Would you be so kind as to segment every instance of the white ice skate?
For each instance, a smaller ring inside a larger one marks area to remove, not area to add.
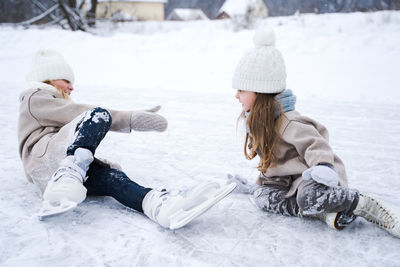
[[[86,149],[77,149],[74,156],[68,156],[60,163],[60,167],[55,172],[48,183],[43,196],[43,203],[38,215],[39,220],[62,213],[66,212],[74,208],[85,199],[87,190],[83,185],[84,179],[86,175],[87,166],[93,161],[93,155]],[[86,164],[83,168],[77,165],[82,165],[82,162]]]
[[[162,226],[171,230],[181,228],[206,211],[225,197],[232,192],[236,185],[235,183],[230,184],[220,187],[219,184],[215,183],[204,182],[190,190],[184,192],[180,191],[175,192],[159,191],[154,189],[149,192],[145,197],[142,205],[144,213],[152,220],[158,223]]]
[[[353,213],[358,216],[362,217],[368,221],[374,223],[394,236],[400,239],[400,222],[398,216],[385,207],[379,202],[373,198],[362,194],[360,194],[359,202]]]
[[[49,217],[64,213],[70,210],[71,210],[77,206],[77,203],[66,199],[62,199],[60,200],[51,202],[47,200],[43,200],[41,209],[40,210],[38,216],[39,220],[43,220]]]

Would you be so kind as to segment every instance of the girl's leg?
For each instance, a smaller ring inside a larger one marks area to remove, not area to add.
[[[96,149],[105,136],[109,130],[112,122],[112,118],[110,113],[106,110],[102,108],[98,107],[86,112],[86,114],[77,125],[75,131],[73,142],[67,149],[67,156],[74,155],[75,150],[78,148],[85,148],[89,150],[94,154]]]
[[[324,213],[341,213],[351,215],[358,203],[359,198],[359,194],[357,190],[340,187],[331,187],[318,183],[313,180],[304,180],[299,186],[297,194],[297,203],[303,215],[314,215]]]
[[[253,195],[256,205],[260,208],[267,211],[280,214],[287,215],[297,216],[299,212],[304,215],[314,215],[324,213],[341,212],[345,214],[351,214],[358,202],[358,191],[340,187],[329,187],[311,180],[307,180],[302,182],[299,187],[296,196],[285,198],[286,193],[288,192],[289,188],[282,186],[276,186],[272,185],[268,186],[264,186],[255,191]]]
[[[145,195],[151,190],[143,187],[130,180],[125,173],[119,170],[111,168],[105,164],[95,160],[89,167],[86,174],[88,178],[84,184],[87,190],[87,195],[100,195],[111,196],[124,205],[134,209],[142,213],[142,202]],[[86,115],[77,125],[74,141],[67,149],[67,156],[73,155],[78,148],[82,148],[90,150],[93,155],[96,149],[105,136],[111,126],[112,120],[110,113],[103,108],[97,107],[90,111]]]
[[[44,200],[40,214],[41,217],[60,213],[72,208],[83,201],[86,197],[87,190],[83,185],[86,178],[86,173],[93,160],[93,155],[97,147],[108,131],[111,125],[111,115],[105,109],[99,108],[95,108],[83,114],[71,123],[74,123],[63,130],[71,130],[69,127],[75,127],[75,133],[72,143],[67,149],[66,157],[59,163],[59,167],[52,175],[44,190],[43,197]],[[75,126],[76,120],[81,117],[83,117]]]
[[[166,228],[175,229],[182,227],[203,213],[221,200],[233,190],[234,186],[230,185],[220,188],[217,184],[206,182],[194,187],[193,189],[185,191],[177,191],[173,192],[166,190],[156,190],[143,187],[128,178],[124,172],[111,168],[103,163],[96,160],[91,164],[87,173],[89,177],[84,184],[88,191],[88,195],[104,195],[111,196],[124,205],[143,213],[152,220]]]
[[[395,213],[378,201],[368,196],[359,193],[357,190],[339,187],[329,187],[311,180],[301,182],[298,190],[297,197],[297,201],[302,214],[314,216],[323,220],[328,224],[338,229],[342,229],[356,218],[356,216],[360,216],[369,221],[376,224],[381,228],[387,231],[400,239],[400,221]],[[337,214],[333,217],[329,219],[329,214]],[[325,218],[320,215],[326,215]]]
[[[282,186],[274,185],[270,185],[268,186],[263,186],[256,190],[253,194],[255,204],[260,208],[266,211],[279,214],[293,216],[298,216],[299,208],[296,202],[296,196],[285,198],[285,196],[289,189],[290,188]]]
[[[90,166],[87,174],[88,178],[84,184],[87,189],[87,195],[106,196],[111,196],[124,205],[143,213],[142,203],[145,196],[151,189],[143,187],[133,181],[123,172],[119,170],[111,168],[99,161],[95,160]]]

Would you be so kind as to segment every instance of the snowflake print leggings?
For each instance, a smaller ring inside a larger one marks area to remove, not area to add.
[[[87,194],[94,196],[111,196],[124,205],[143,213],[142,202],[145,196],[151,189],[143,187],[131,180],[123,171],[113,168],[99,160],[95,159],[89,167],[87,174],[88,178],[84,184],[87,189]],[[73,155],[75,151],[78,147],[89,149],[95,156],[95,150],[103,139],[110,128],[112,120],[111,114],[103,108],[97,107],[86,113],[86,115],[77,125],[73,144],[68,147],[67,151],[67,155]]]
[[[289,187],[274,185],[263,186],[256,190],[253,195],[256,205],[260,208],[269,212],[292,216],[303,215],[315,215],[325,213],[337,212],[348,216],[352,216],[352,212],[358,204],[359,194],[357,190],[340,187],[331,187],[318,183],[313,180],[303,180],[300,184],[296,195],[286,198],[285,195],[289,191]]]

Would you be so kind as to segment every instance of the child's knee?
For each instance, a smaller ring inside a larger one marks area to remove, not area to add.
[[[97,107],[93,109],[92,109],[90,113],[91,116],[93,121],[97,123],[101,122],[111,125],[112,121],[112,117],[109,111],[101,107]]]
[[[324,206],[326,201],[327,194],[327,189],[328,187],[322,184],[312,181],[308,181],[302,186],[300,186],[297,192],[296,201],[301,213],[306,214],[313,214],[320,213]]]

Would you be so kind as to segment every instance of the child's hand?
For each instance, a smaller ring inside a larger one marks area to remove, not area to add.
[[[168,123],[166,119],[162,116],[158,114],[156,114],[161,108],[161,106],[157,106],[147,110],[142,110],[134,111],[132,112],[130,125],[132,130],[139,131],[156,131],[161,132],[165,131],[168,125]]]
[[[234,183],[238,184],[237,185],[236,188],[231,192],[235,193],[248,194],[253,194],[254,191],[260,187],[256,184],[248,184],[248,183],[247,179],[244,178],[239,175],[231,176],[233,175],[229,174],[227,176],[228,182],[227,180],[227,184]]]
[[[308,180],[312,179],[317,182],[328,186],[333,187],[338,185],[339,178],[337,173],[332,167],[325,165],[318,165],[310,168],[304,171],[302,175],[304,180]]]

